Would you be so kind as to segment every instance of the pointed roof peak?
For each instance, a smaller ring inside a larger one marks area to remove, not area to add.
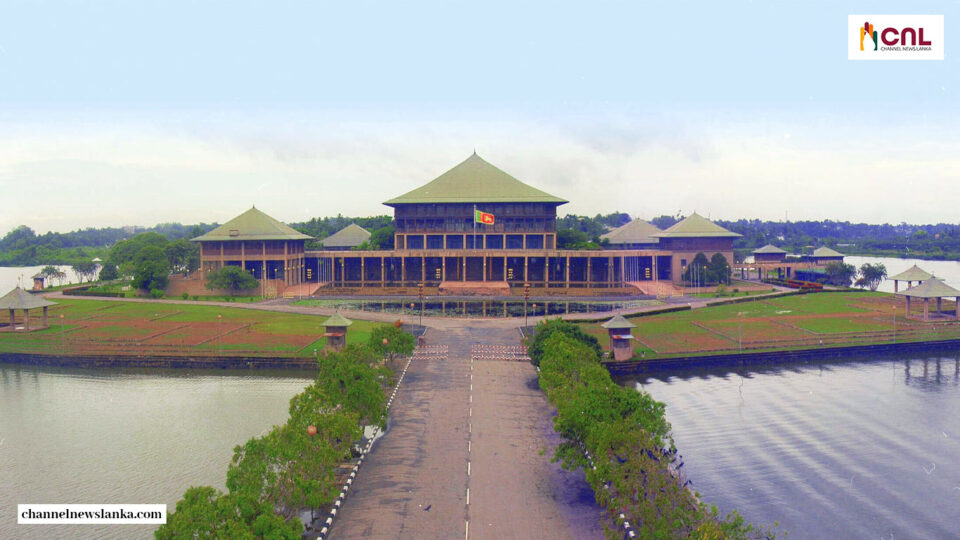
[[[899,295],[920,298],[955,297],[960,297],[960,291],[946,284],[942,278],[931,277],[920,284],[895,294]]]
[[[729,231],[698,214],[694,211],[692,214],[664,231],[651,236],[663,238],[682,237],[726,237],[735,238],[743,235]]]
[[[524,183],[486,161],[475,152],[463,161],[430,182],[405,194],[385,202],[389,206],[401,204],[461,203],[472,203],[517,202],[564,204],[568,202]]]
[[[344,317],[337,311],[335,314],[331,316],[323,322],[323,326],[330,327],[346,327],[352,325],[353,321],[350,320]]]
[[[924,281],[928,279],[934,278],[933,274],[926,271],[914,264],[912,267],[898,274],[886,277],[888,280],[907,281]]]
[[[617,314],[608,321],[600,325],[604,328],[609,329],[616,329],[633,328],[637,326],[624,318],[621,314]]]
[[[0,297],[0,309],[31,309],[49,306],[57,305],[57,303],[47,300],[45,298],[28,293],[18,286],[2,297]]]
[[[301,233],[255,208],[251,207],[243,213],[205,234],[191,240],[194,241],[257,240],[291,240],[310,239],[311,237]]]
[[[609,240],[611,244],[655,244],[660,240],[652,235],[663,232],[654,225],[642,219],[635,219],[602,235],[601,238],[605,238]]]

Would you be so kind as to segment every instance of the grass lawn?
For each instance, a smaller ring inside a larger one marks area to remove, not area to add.
[[[893,342],[892,312],[895,306],[898,313],[897,341],[960,338],[960,323],[939,323],[935,325],[904,320],[903,316],[904,302],[888,293],[861,292],[819,293],[785,296],[767,300],[762,299],[736,304],[715,306],[679,312],[633,318],[636,353],[649,358],[708,354],[726,354],[739,352],[742,339],[743,351],[788,350],[824,346]],[[579,323],[589,333],[597,337],[605,348],[609,348],[609,337],[600,322]]]
[[[169,356],[230,354],[250,356],[311,357],[314,349],[321,350],[326,344],[322,323],[327,317],[272,312],[206,305],[135,303],[82,299],[65,299],[49,310],[49,328],[28,333],[0,332],[0,352],[15,352],[75,355],[97,355],[153,354]],[[372,330],[383,323],[356,320],[348,329],[347,343],[367,342]],[[31,322],[39,325],[40,317],[33,315]]]

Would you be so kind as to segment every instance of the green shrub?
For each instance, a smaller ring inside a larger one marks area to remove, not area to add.
[[[183,300],[187,300],[189,299],[189,295],[187,292],[183,292],[181,296],[181,297]]]
[[[543,347],[546,340],[556,333],[564,334],[572,339],[585,345],[594,352],[598,360],[602,353],[602,349],[596,337],[585,332],[580,326],[558,319],[548,319],[537,324],[534,335],[526,341],[529,355],[534,365],[539,365],[543,355]]]
[[[149,294],[151,298],[158,299],[163,298],[164,294],[164,293],[163,289],[155,288],[152,289],[151,288]]]

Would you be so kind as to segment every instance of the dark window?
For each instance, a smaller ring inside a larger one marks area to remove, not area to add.
[[[503,237],[500,235],[487,235],[485,239],[487,249],[503,249]]]
[[[506,236],[506,249],[523,249],[523,235],[516,235],[512,234]]]
[[[543,235],[526,235],[526,245],[527,249],[543,249]]]
[[[458,235],[446,236],[446,249],[463,249],[463,237]]]
[[[427,235],[427,249],[443,249],[443,236],[439,235]]]
[[[416,250],[420,250],[424,248],[424,237],[421,235],[411,235],[407,237],[407,249]]]

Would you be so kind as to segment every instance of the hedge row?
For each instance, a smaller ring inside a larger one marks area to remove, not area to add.
[[[773,533],[749,524],[735,511],[722,518],[716,508],[702,503],[697,494],[688,489],[680,472],[682,466],[673,443],[670,426],[665,417],[665,405],[644,392],[618,386],[602,366],[593,344],[576,339],[575,332],[539,329],[536,335],[527,345],[540,351],[540,386],[558,411],[552,422],[562,441],[555,450],[554,461],[560,461],[565,469],[583,469],[594,492],[596,500],[605,510],[605,530],[608,538],[621,538],[624,517],[632,526],[640,538],[773,538]],[[550,321],[551,325],[570,324]]]

